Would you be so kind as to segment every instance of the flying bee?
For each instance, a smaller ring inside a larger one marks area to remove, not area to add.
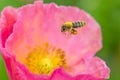
[[[79,28],[85,26],[87,24],[83,21],[79,21],[75,22],[65,22],[61,27],[61,32],[66,33],[64,32],[69,32],[71,34],[76,35],[77,33],[76,27],[77,28]]]

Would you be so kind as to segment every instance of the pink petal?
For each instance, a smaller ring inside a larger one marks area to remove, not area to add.
[[[103,80],[105,79],[93,77],[92,75],[86,74],[81,74],[77,76],[72,76],[67,74],[69,73],[67,73],[61,68],[57,69],[53,72],[53,73],[50,79],[51,80]]]
[[[16,14],[17,16],[17,10],[13,9],[15,8],[8,7],[4,9],[1,14],[0,23],[0,29],[1,29],[0,33],[1,31],[0,36],[1,36],[0,41],[0,45],[1,47],[5,47],[5,44],[6,40],[12,32],[13,30],[14,23],[16,22],[16,16],[17,18]]]
[[[47,32],[45,33],[41,33],[48,37],[46,41],[46,42],[50,42],[53,45],[55,45],[62,49],[66,51],[66,53],[67,57],[66,57],[68,61],[67,62],[71,64],[73,64],[70,62],[75,62],[79,60],[83,57],[89,57],[94,55],[97,51],[101,49],[102,45],[101,34],[100,28],[96,21],[88,14],[82,10],[79,9],[74,7],[66,7],[62,6],[58,7],[54,4],[49,4],[45,6],[45,15],[46,13],[44,24],[42,28],[45,30],[42,30]],[[60,28],[62,24],[66,21],[78,21],[81,20],[85,21],[87,25],[84,28],[78,29],[78,35],[74,35],[69,38],[65,35],[60,32]],[[47,24],[49,24],[49,26],[48,26]],[[49,27],[49,29],[47,28]],[[56,28],[53,28],[54,27]]]
[[[54,4],[48,4],[44,5],[40,2],[37,2],[33,5],[28,5],[21,8],[20,8],[19,12],[18,19],[14,25],[14,30],[12,35],[10,35],[6,42],[6,47],[8,50],[9,51],[16,55],[18,60],[22,60],[20,59],[26,57],[29,51],[37,45],[39,45],[44,42],[49,42],[50,44],[59,48],[62,48],[65,52],[66,50],[66,56],[69,56],[65,58],[68,60],[66,61],[70,64],[74,64],[70,62],[73,61],[75,62],[79,60],[83,57],[88,57],[92,56],[102,47],[101,40],[101,34],[99,25],[95,21],[92,17],[85,12],[74,7],[63,7],[65,6],[58,7]],[[84,27],[80,29],[77,30],[79,31],[78,33],[80,34],[72,36],[69,38],[60,31],[61,25],[66,21],[79,21],[77,20],[82,20],[86,22],[87,25]],[[71,14],[72,12],[72,16]],[[17,49],[16,47],[17,45]]]
[[[107,66],[105,62],[106,61],[104,61],[101,59],[97,57],[93,57],[90,61],[90,59],[87,60],[86,58],[87,61],[86,62],[88,61],[87,66],[87,70],[86,71],[93,74],[94,76],[106,79],[109,79],[110,71],[110,70]]]
[[[77,76],[75,80],[103,80],[105,79],[99,78],[94,77],[91,75],[84,74],[82,75]]]
[[[49,80],[49,77],[45,75],[38,75],[32,74],[26,69],[24,65],[19,63],[19,61],[18,63],[13,55],[9,55],[11,54],[7,52],[6,49],[1,49],[2,53],[2,55],[4,59],[6,66],[8,74],[10,78],[10,80]]]
[[[62,68],[58,68],[60,69],[57,69],[53,72],[51,77],[50,80],[74,80],[74,78],[66,73]]]
[[[20,8],[16,10],[11,8],[6,8],[1,17],[0,26],[1,29],[0,34],[0,40],[1,42],[0,47],[4,48],[6,49],[1,49],[2,55],[5,61],[7,69],[8,69],[8,74],[10,75],[10,79],[12,80],[16,79],[21,80],[25,79],[32,80],[49,80],[48,76],[38,75],[31,74],[25,67],[22,63],[28,54],[34,47],[39,46],[45,42],[47,42],[52,46],[56,46],[54,47],[60,48],[65,51],[67,63],[73,68],[73,74],[71,75],[75,75],[74,77],[67,73],[63,70],[59,69],[55,70],[51,77],[51,80],[80,80],[84,79],[93,80],[100,80],[96,78],[109,78],[110,69],[109,71],[109,69],[102,60],[96,57],[92,58],[97,51],[101,49],[102,45],[101,32],[100,28],[96,21],[88,14],[82,10],[79,9],[74,7],[57,6],[53,3],[49,4],[44,4],[41,2],[37,2],[33,5],[27,5]],[[82,28],[78,29],[78,34],[76,35],[71,35],[71,37],[68,37],[61,32],[60,29],[62,24],[67,21],[78,21],[80,20],[84,21],[86,22],[86,26]],[[13,10],[13,14],[12,15],[10,11],[8,10]]]
[[[41,28],[43,13],[43,5],[40,1],[38,6],[37,4],[39,3],[37,3],[34,5],[28,5],[23,7],[19,9],[18,19],[14,25],[13,33],[10,35],[6,42],[6,47],[8,51],[16,55],[17,59],[17,60],[22,61],[24,61],[24,57],[26,57],[29,52],[30,50],[31,52],[31,48],[33,48],[41,43],[40,42],[40,41],[42,37],[40,33],[41,32]]]
[[[106,65],[104,61],[97,57],[92,57],[94,58],[88,58],[90,59],[85,58],[85,59],[80,61],[74,65],[72,66],[74,71],[73,72],[72,74],[74,75],[79,74],[89,74],[99,78],[108,79],[109,79],[110,70]]]
[[[22,71],[20,70],[16,63],[15,58],[16,57],[12,56],[8,53],[7,53],[5,49],[1,49],[3,58],[4,58],[4,62],[5,62],[8,74],[9,74],[10,80],[14,80],[18,79],[19,80],[23,79],[24,80],[26,78]]]

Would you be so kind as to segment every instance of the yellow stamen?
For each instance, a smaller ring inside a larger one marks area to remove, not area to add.
[[[69,70],[68,65],[66,63],[65,56],[65,52],[61,49],[56,49],[56,48],[51,46],[48,44],[43,44],[43,45],[42,47],[38,46],[32,51],[30,52],[26,59],[26,60],[25,64],[30,71],[31,72],[37,74],[48,74],[48,75],[52,73],[54,69],[61,67],[62,67],[67,70]]]

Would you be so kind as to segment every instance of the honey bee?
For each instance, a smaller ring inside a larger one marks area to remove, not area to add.
[[[61,32],[65,33],[68,32],[71,34],[76,35],[78,33],[76,29],[77,28],[79,28],[85,26],[87,24],[83,21],[78,21],[76,22],[65,22],[61,27]]]

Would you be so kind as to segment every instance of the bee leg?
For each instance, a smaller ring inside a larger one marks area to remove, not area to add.
[[[74,29],[71,28],[69,31],[68,38],[70,38],[72,36]]]
[[[72,31],[73,33],[73,28],[71,27],[69,31],[71,35]]]
[[[69,32],[69,37],[71,37],[73,29],[74,28],[70,27]]]
[[[63,33],[64,35],[68,35],[64,32]]]

